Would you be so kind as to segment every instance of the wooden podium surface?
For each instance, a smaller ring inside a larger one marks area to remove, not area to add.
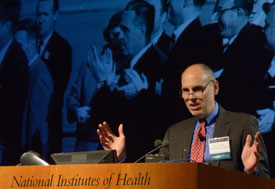
[[[82,189],[116,188],[135,189],[149,188],[158,189],[205,189],[209,188],[214,189],[237,189],[241,188],[254,189],[275,189],[275,180],[246,174],[241,172],[234,171],[196,163],[148,163],[128,164],[125,163],[121,164],[102,164],[62,165],[40,166],[6,166],[0,167],[0,189],[17,188],[54,188],[60,189],[63,188],[69,189],[73,188]]]

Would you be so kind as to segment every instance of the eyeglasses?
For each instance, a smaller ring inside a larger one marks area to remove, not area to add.
[[[213,82],[215,81],[211,80],[203,87],[201,86],[195,87],[191,90],[193,90],[193,92],[184,91],[187,89],[181,89],[179,92],[180,97],[183,98],[187,98],[191,95],[197,98],[199,98],[203,96],[203,93],[206,89],[208,85],[212,82]]]
[[[223,8],[217,8],[216,12],[219,16],[220,15],[227,11],[236,9],[239,7],[236,6],[232,6],[234,7],[227,8],[221,9]]]

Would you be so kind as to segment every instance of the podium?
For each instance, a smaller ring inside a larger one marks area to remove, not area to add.
[[[141,189],[187,189],[237,189],[241,188],[254,189],[275,189],[275,180],[247,174],[240,172],[211,166],[202,164],[182,162],[183,163],[144,163],[100,164],[63,165],[37,166],[4,166],[0,167],[0,188],[6,189],[11,188],[30,188],[70,189],[74,188],[81,189],[106,189],[110,188]]]

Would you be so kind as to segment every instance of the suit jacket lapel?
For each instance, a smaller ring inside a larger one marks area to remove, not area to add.
[[[180,47],[184,44],[185,45],[187,44],[183,43],[187,40],[189,40],[189,37],[193,35],[195,33],[193,32],[201,29],[201,24],[199,19],[198,18],[194,20],[184,29],[184,30],[180,35],[176,42],[172,48],[170,53],[173,54],[175,50],[177,52],[179,49],[182,50]],[[186,48],[188,48],[187,46]]]
[[[227,112],[223,107],[219,105],[219,112],[217,120],[216,119],[216,124],[214,133],[213,138],[218,137],[229,136],[231,126],[229,120],[227,118]],[[217,161],[212,161],[210,165],[219,166],[220,162],[219,160]]]
[[[41,58],[42,56],[44,60],[45,53],[47,50],[48,52],[50,48],[51,49],[54,44],[53,44],[55,40],[56,36],[57,35],[55,31],[52,33],[52,35],[49,39],[41,55]],[[47,57],[46,59],[48,59]]]
[[[8,48],[5,54],[1,64],[0,67],[0,72],[3,72],[4,68],[8,62],[9,61],[7,61],[10,55],[12,49],[15,45],[15,41],[14,39]]]
[[[191,146],[192,142],[193,134],[195,127],[196,122],[196,118],[195,117],[191,119],[190,118],[190,123],[185,125],[187,126],[185,127],[184,128],[183,137],[182,139],[186,142],[182,142],[183,146],[183,158],[184,158],[188,159],[190,154]]]

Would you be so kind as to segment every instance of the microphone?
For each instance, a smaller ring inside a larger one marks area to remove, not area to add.
[[[201,133],[198,133],[198,137],[202,143],[205,139],[205,138]]]
[[[159,147],[162,143],[163,142],[159,139],[158,139],[154,141],[154,145],[155,147]]]
[[[20,158],[20,165],[50,165],[47,162],[42,159],[41,158],[39,154],[32,151],[28,151],[28,152],[23,153]]]
[[[169,145],[169,141],[167,140],[160,141],[162,140],[158,139],[156,139],[158,140],[155,140],[154,145],[156,148],[155,148],[144,155],[134,162],[135,163],[139,162],[141,160],[147,156],[148,155],[159,149],[163,147],[167,147]]]

